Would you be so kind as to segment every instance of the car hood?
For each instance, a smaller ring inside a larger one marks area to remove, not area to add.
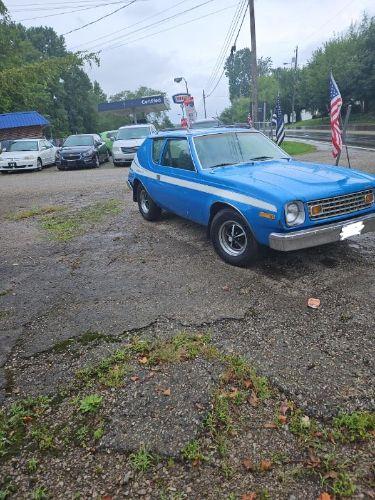
[[[13,151],[15,152],[9,151],[7,151],[0,154],[0,158],[5,159],[12,159],[23,158],[26,156],[30,156],[37,157],[38,155],[38,151]]]
[[[321,164],[308,163],[294,160],[277,160],[243,164],[235,166],[213,169],[213,177],[222,183],[240,186],[245,192],[250,187],[260,192],[268,192],[274,200],[284,202],[294,200],[308,201],[326,197],[339,195],[375,187],[375,176],[351,169]]]
[[[74,146],[70,147],[63,147],[58,150],[62,153],[83,153],[89,151],[94,150],[94,146]]]
[[[140,138],[142,139],[136,139],[118,140],[114,141],[113,144],[114,147],[138,147],[144,142],[145,138]]]

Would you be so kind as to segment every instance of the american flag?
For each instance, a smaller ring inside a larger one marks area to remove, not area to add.
[[[330,118],[332,149],[332,154],[335,159],[341,151],[342,147],[342,139],[340,125],[339,121],[340,119],[340,113],[342,105],[342,100],[341,95],[335,80],[331,71],[329,84],[330,102]]]
[[[272,121],[276,128],[276,142],[279,146],[282,143],[285,137],[284,124],[284,117],[281,108],[279,95],[278,95],[276,100],[276,104],[273,116],[272,117]]]

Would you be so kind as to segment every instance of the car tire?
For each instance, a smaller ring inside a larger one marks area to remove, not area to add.
[[[155,221],[159,219],[161,215],[161,210],[155,203],[149,195],[143,185],[139,183],[137,190],[137,199],[139,210],[143,218],[149,221]]]
[[[37,161],[37,166],[36,170],[39,171],[41,171],[43,167],[43,166],[42,162],[40,158],[38,158]]]
[[[57,169],[60,171],[64,171],[67,170],[67,167],[61,165],[57,165]]]
[[[8,171],[1,171],[1,174],[6,175],[4,174],[8,174]]]
[[[255,239],[247,223],[244,219],[237,211],[228,208],[220,211],[213,218],[210,228],[210,237],[215,250],[220,257],[226,262],[232,265],[243,267],[253,262],[258,258],[259,252],[259,244]]]

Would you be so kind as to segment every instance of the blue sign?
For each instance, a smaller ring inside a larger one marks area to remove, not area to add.
[[[167,100],[164,96],[161,95],[157,96],[150,96],[141,98],[131,99],[121,101],[106,103],[100,103],[98,106],[98,112],[113,111],[138,108],[153,106],[165,106],[165,110],[168,108],[168,104]]]

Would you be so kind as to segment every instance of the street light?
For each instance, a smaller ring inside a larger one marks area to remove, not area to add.
[[[182,79],[185,83],[186,89],[186,93],[189,95],[188,85],[186,79],[183,77],[175,77],[174,80],[174,82],[179,83],[181,83]]]

